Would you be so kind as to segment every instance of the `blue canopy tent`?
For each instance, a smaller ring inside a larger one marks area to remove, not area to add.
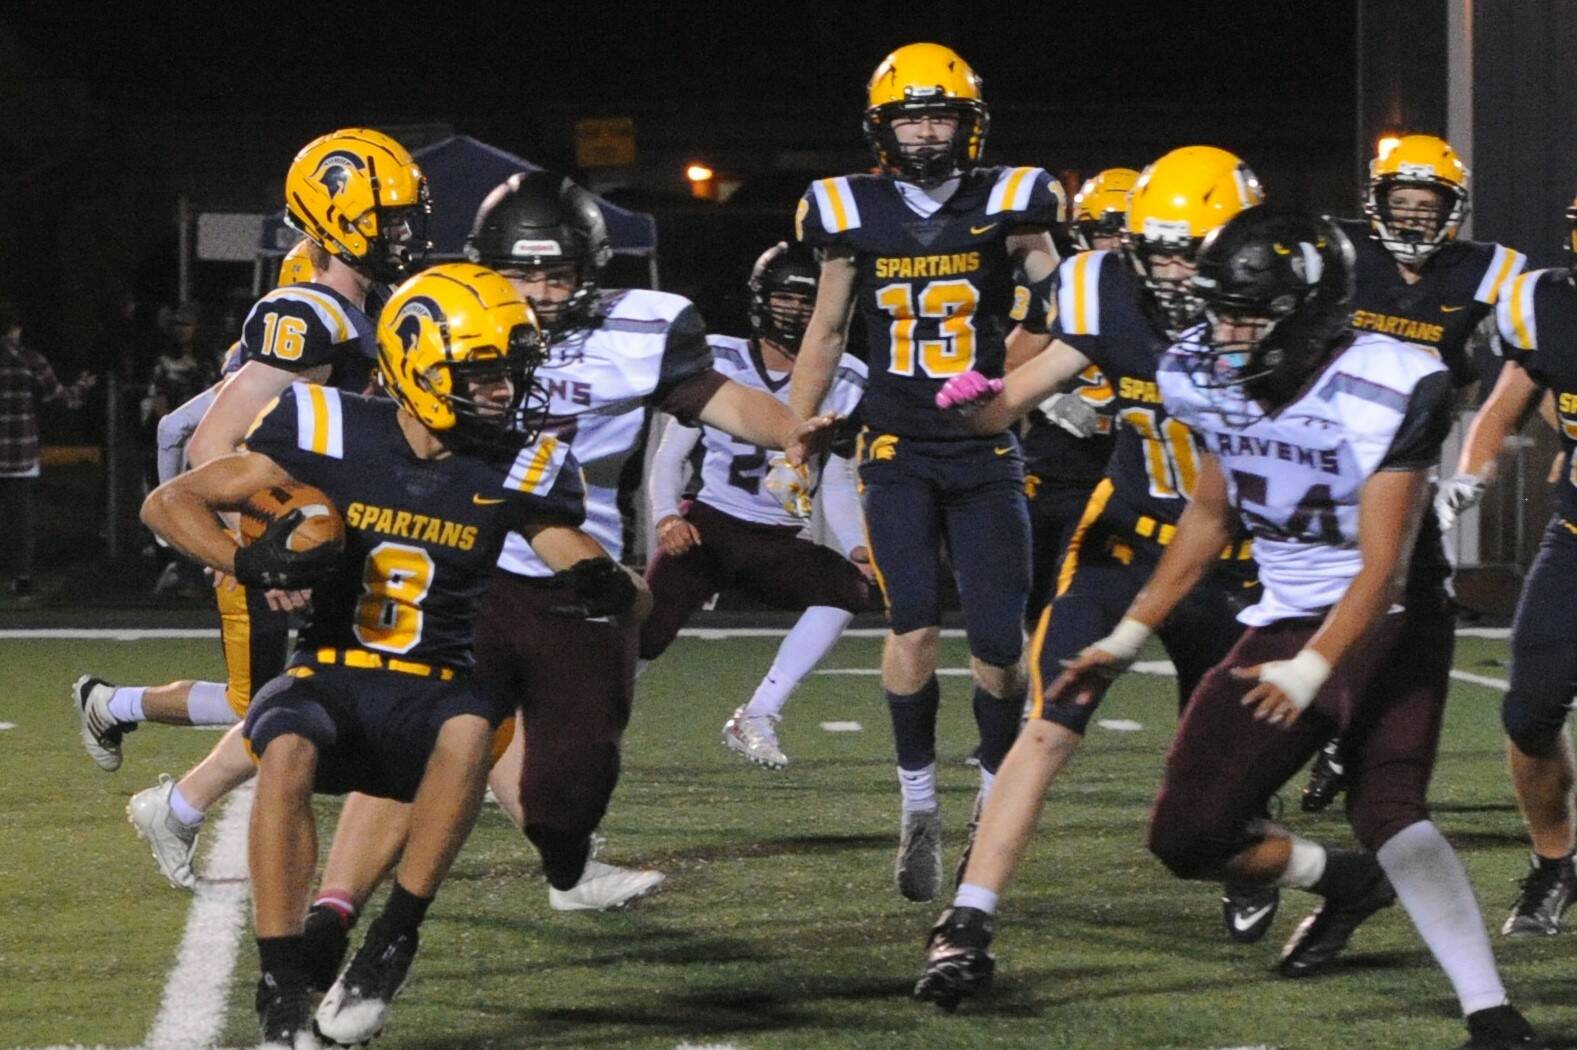
[[[427,178],[434,207],[428,225],[428,236],[433,245],[429,258],[437,261],[460,258],[478,206],[490,190],[516,172],[543,170],[539,166],[469,136],[456,135],[412,152]],[[617,254],[646,258],[651,287],[658,287],[656,255],[657,239],[656,223],[651,215],[628,210],[596,197],[606,222],[612,249]],[[273,278],[280,257],[300,239],[300,234],[286,224],[284,209],[265,218],[260,236],[254,282],[258,293]]]

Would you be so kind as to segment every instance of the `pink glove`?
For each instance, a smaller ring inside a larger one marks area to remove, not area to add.
[[[1005,386],[1001,378],[989,379],[977,371],[968,371],[947,380],[934,396],[937,408],[968,413],[982,407],[983,403],[1000,394]]]

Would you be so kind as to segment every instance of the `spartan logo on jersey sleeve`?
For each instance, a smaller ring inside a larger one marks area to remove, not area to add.
[[[352,172],[363,170],[364,161],[354,153],[346,150],[338,150],[325,155],[311,177],[323,186],[331,198],[338,196],[349,182]]]

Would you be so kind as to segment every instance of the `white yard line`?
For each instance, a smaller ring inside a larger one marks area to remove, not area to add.
[[[246,920],[246,906],[249,896],[247,861],[247,832],[253,799],[253,784],[248,784],[234,792],[211,833],[212,837],[175,965],[167,978],[160,1010],[142,1046],[147,1050],[192,1050],[216,1045],[225,1027],[231,981]]]

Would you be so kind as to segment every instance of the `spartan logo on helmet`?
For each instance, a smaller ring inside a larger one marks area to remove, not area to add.
[[[444,313],[435,301],[425,296],[419,296],[411,299],[401,307],[394,320],[393,327],[408,355],[414,352],[420,338],[423,320],[439,326],[444,342],[447,343],[447,326]]]
[[[336,150],[325,155],[313,173],[312,179],[322,185],[331,198],[338,196],[350,181],[353,171],[363,171],[366,165],[361,157],[348,150]]]

